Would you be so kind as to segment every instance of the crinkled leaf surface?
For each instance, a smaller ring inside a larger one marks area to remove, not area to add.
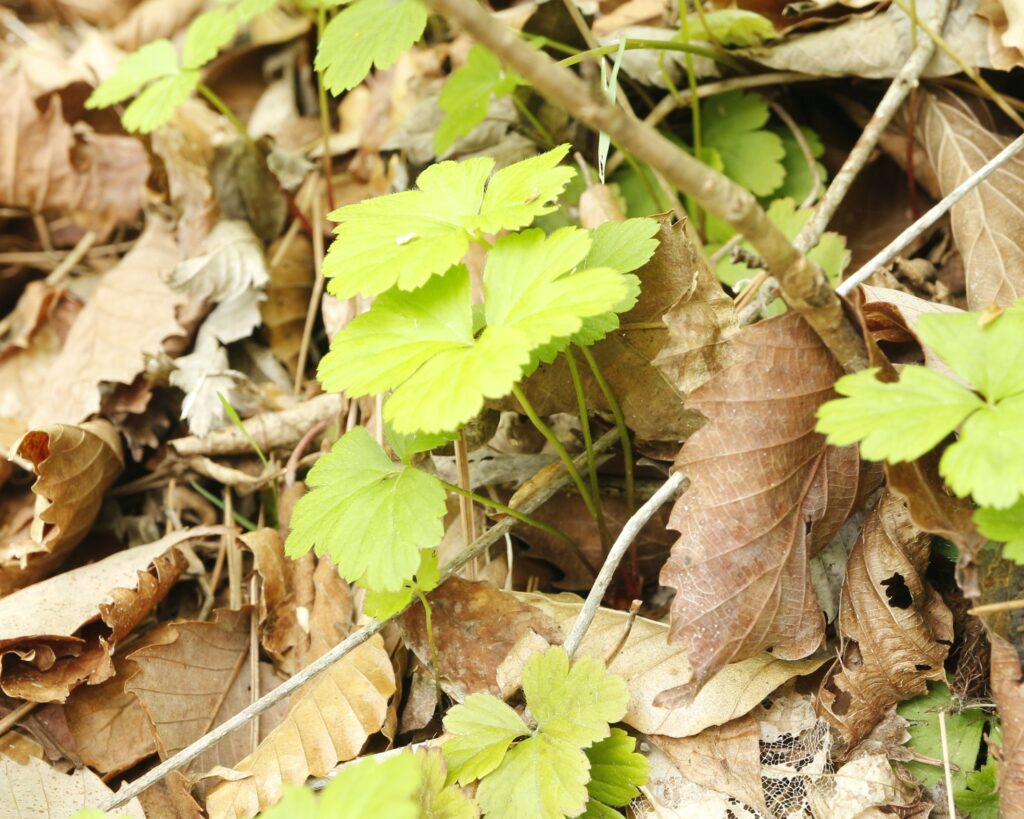
[[[609,806],[623,807],[639,795],[638,786],[645,784],[649,773],[649,766],[645,757],[635,751],[636,740],[620,728],[613,728],[609,737],[595,744],[585,751],[591,765],[591,779],[587,786],[591,801],[596,801]]]
[[[392,463],[383,450],[362,427],[357,427],[343,437],[310,470],[307,481],[312,490],[299,500],[293,513],[286,551],[289,556],[298,557],[312,549],[318,554],[328,553],[346,579],[380,591],[399,591],[406,580],[412,577],[420,563],[420,549],[436,546],[443,534],[441,519],[445,512],[445,492],[438,480],[422,471]]]
[[[483,694],[471,694],[462,704],[451,707],[444,719],[444,728],[455,736],[443,745],[444,755],[449,769],[449,779],[466,784],[489,774],[501,765],[509,746],[515,739],[529,735],[530,730],[519,715],[509,706],[493,695]]]

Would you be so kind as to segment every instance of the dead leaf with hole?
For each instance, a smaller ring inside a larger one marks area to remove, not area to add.
[[[173,755],[249,705],[252,693],[252,678],[249,651],[251,607],[238,610],[216,610],[213,622],[177,621],[161,625],[147,635],[147,645],[130,652],[127,659],[133,671],[124,684],[124,690],[137,698],[154,733],[161,759]],[[249,732],[236,731],[202,753],[193,764],[193,770],[207,770],[216,766],[231,767],[251,751]],[[284,716],[288,706],[286,702],[263,714],[260,723],[261,737],[265,738]],[[266,693],[281,682],[267,663],[260,664],[259,691]]]
[[[39,110],[23,73],[18,71],[0,76],[0,120],[5,124],[0,137],[0,206],[26,209],[45,216],[66,219],[76,226],[79,236],[90,229],[103,239],[118,225],[136,218],[144,202],[145,184],[150,172],[148,156],[141,142],[133,137],[97,133],[84,123],[73,126],[64,119],[61,98],[55,94],[48,98],[45,113]]]
[[[120,551],[103,560],[54,576],[0,599],[0,687],[7,695],[37,702],[64,701],[72,689],[84,682],[97,684],[111,677],[114,671],[111,657],[117,642],[124,638],[164,597],[184,567],[184,559],[175,547],[186,541],[212,534],[219,530],[206,526],[173,533],[151,544]]]
[[[31,758],[23,766],[6,756],[0,755],[0,804],[7,816],[37,819],[67,819],[85,808],[94,808],[112,798],[114,793],[99,777],[87,768],[78,769],[71,774],[64,774],[39,759]],[[118,809],[117,816],[145,819],[145,815],[137,798]]]
[[[944,663],[953,639],[952,615],[940,596],[923,578],[930,556],[930,538],[913,524],[903,501],[893,495],[884,494],[867,520],[860,538],[849,558],[840,611],[838,629],[842,642],[841,656],[819,689],[819,709],[851,746],[868,734],[889,707],[901,701],[927,692],[927,680],[945,680]]]
[[[275,241],[268,250],[270,280],[266,288],[266,300],[259,305],[267,339],[275,355],[294,373],[296,367],[308,306],[314,283],[314,260],[311,240],[305,234],[297,233],[292,237],[291,233]]]
[[[812,654],[824,639],[824,619],[810,581],[808,560],[831,540],[853,508],[858,493],[859,463],[856,447],[832,448],[815,430],[817,407],[834,395],[833,383],[843,370],[798,313],[790,313],[743,329],[735,338],[739,359],[692,393],[688,404],[710,420],[684,444],[676,463],[690,479],[690,486],[673,507],[671,525],[681,534],[661,575],[662,584],[677,589],[671,612],[670,640],[687,646],[695,677],[688,685],[662,694],[661,705],[679,705],[689,700],[721,667],[769,649],[778,659],[797,660]]]
[[[251,817],[280,800],[284,784],[301,785],[311,776],[324,776],[340,762],[349,760],[359,754],[369,736],[380,730],[386,717],[388,700],[396,690],[394,671],[381,636],[374,636],[317,676],[293,699],[294,705],[287,716],[254,751],[233,768],[246,778],[220,783],[209,794],[206,807],[211,819]]]
[[[1019,155],[1011,158],[952,207],[951,214],[953,235],[964,262],[969,310],[981,310],[992,305],[1005,307],[1024,294],[1024,179],[1024,158]],[[990,111],[947,90],[934,90],[923,93],[917,128],[917,137],[938,177],[942,194],[946,195],[1006,146],[1012,138],[1000,134]]]

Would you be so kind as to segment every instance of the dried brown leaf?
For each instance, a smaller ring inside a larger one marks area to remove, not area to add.
[[[87,768],[76,770],[70,775],[61,773],[41,760],[32,758],[22,765],[0,754],[0,802],[6,816],[45,819],[66,819],[84,808],[94,808],[110,799],[114,793],[99,777]],[[118,816],[146,819],[137,798],[118,809]]]
[[[1002,749],[998,773],[998,784],[1001,816],[1014,819],[1020,819],[1024,805],[1024,683],[1022,683],[1021,664],[1016,650],[1010,642],[993,634],[991,650],[991,683],[993,696],[998,707],[1002,728]]]
[[[815,430],[817,406],[830,398],[841,368],[799,315],[790,313],[744,329],[735,339],[739,359],[691,394],[689,404],[710,419],[684,446],[676,462],[692,483],[673,508],[672,526],[682,534],[661,574],[662,583],[677,589],[672,608],[670,640],[688,645],[695,676],[690,685],[662,695],[664,705],[684,703],[722,667],[770,648],[777,659],[799,659],[813,653],[824,637],[824,619],[810,582],[808,559],[832,539],[853,507],[857,496],[859,464],[856,448],[829,448]]]
[[[953,206],[951,213],[953,235],[964,261],[969,309],[978,310],[994,305],[1006,307],[1024,294],[1024,185],[1024,160],[1019,155],[1010,159]],[[998,133],[989,112],[974,106],[950,91],[936,90],[923,93],[917,135],[939,179],[942,194],[946,195],[1006,146],[1011,139]]]
[[[355,758],[370,735],[380,730],[386,716],[388,699],[395,691],[394,672],[381,636],[374,636],[317,676],[295,698],[291,711],[250,756],[234,766],[234,771],[251,775],[246,778],[220,783],[210,793],[205,806],[211,819],[251,817],[280,800],[284,784],[303,784],[309,776],[323,776],[340,762]]]
[[[200,806],[190,794],[188,779],[179,771],[172,771],[166,778],[144,791],[139,798],[147,817],[173,817],[177,819],[204,819],[204,814]]]
[[[268,341],[273,352],[293,373],[297,364],[299,349],[314,280],[314,260],[311,240],[303,234],[289,234],[273,242],[268,251],[270,280],[266,288],[266,300],[259,305]]]
[[[988,40],[989,53],[993,67],[1002,71],[1008,71],[1024,63],[1024,8],[1014,0],[981,0],[978,5],[977,15],[989,21],[990,26]]]
[[[177,0],[170,2],[163,0],[146,0],[134,6],[127,15],[118,19],[111,33],[111,37],[115,44],[127,52],[135,51],[143,45],[153,40],[164,37],[170,37],[186,25],[204,6],[203,0]]]
[[[823,682],[819,692],[819,709],[851,746],[867,735],[890,707],[901,701],[927,692],[927,680],[945,680],[944,662],[953,639],[952,615],[939,594],[923,578],[930,555],[930,538],[912,523],[904,501],[889,493],[882,496],[864,525],[862,534],[849,558],[842,597],[838,629],[843,643],[840,659]]]
[[[183,334],[175,315],[176,307],[186,300],[167,286],[160,275],[172,269],[178,258],[178,248],[167,225],[155,219],[149,223],[131,251],[105,275],[73,325],[61,353],[42,379],[35,412],[30,420],[31,427],[53,423],[78,423],[100,409],[102,385],[106,382],[129,385],[145,369],[146,358],[161,353],[165,339]]]

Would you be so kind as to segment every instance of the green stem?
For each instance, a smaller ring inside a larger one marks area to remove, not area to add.
[[[437,701],[440,705],[442,693],[440,682],[439,662],[438,655],[432,623],[432,608],[426,596],[422,590],[418,588],[414,588],[414,592],[417,597],[423,606],[425,619],[425,627],[431,658]]]
[[[226,117],[231,124],[246,141],[250,147],[256,150],[256,146],[246,127],[237,116],[217,94],[201,81],[197,86],[199,93],[211,103],[220,113]]]
[[[742,65],[732,56],[712,48],[705,47],[673,40],[635,39],[627,38],[625,50],[641,50],[645,49],[654,50],[675,51],[704,57],[727,65],[738,70],[742,70]],[[565,66],[572,66],[588,58],[604,56],[619,51],[619,44],[614,44],[584,51],[561,60],[560,63]]]
[[[522,117],[527,120],[537,133],[541,140],[549,146],[555,146],[554,140],[550,133],[522,100],[513,92],[510,96],[515,107]]]
[[[195,481],[190,481],[190,487],[201,496],[223,512],[224,508],[223,501],[215,495],[211,493]],[[240,525],[248,531],[256,531],[259,527],[252,521],[246,517],[236,512],[232,511],[232,516],[236,523]]]
[[[589,348],[581,347],[581,351],[613,415],[622,442],[627,500],[627,505],[630,515],[635,511],[635,485],[633,452],[628,429],[621,406]]]
[[[684,58],[691,101],[691,119],[692,123],[694,156],[703,162],[701,113],[697,79],[694,67],[693,54],[687,51]],[[682,36],[684,40],[690,41],[689,17],[687,3],[682,0],[679,4],[679,16]],[[704,232],[704,215],[701,208],[697,207],[695,221],[703,238]],[[703,0],[694,0],[695,4],[699,5]]]
[[[330,116],[328,108],[328,100],[327,91],[321,72],[316,72],[321,125],[324,155],[323,160],[327,201],[329,209],[333,211],[335,207],[332,178],[333,180],[332,157],[330,147]],[[326,4],[321,4],[318,9],[317,16],[317,48],[321,42],[326,24]]]
[[[598,526],[606,551],[611,545],[611,540],[604,517],[600,496],[596,460],[593,448],[592,432],[583,384],[571,347],[565,350],[564,355],[568,366],[577,401],[578,412],[587,460],[587,465],[591,491],[598,514]]]
[[[535,427],[545,438],[559,456],[567,472],[575,485],[589,512],[596,522],[599,518],[596,507],[584,480],[567,452],[553,431],[540,417],[519,385],[514,385],[512,391],[528,418]]]

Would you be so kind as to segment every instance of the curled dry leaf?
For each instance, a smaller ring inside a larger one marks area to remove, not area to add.
[[[270,280],[266,288],[266,300],[261,303],[260,310],[269,344],[275,355],[294,373],[297,363],[302,334],[314,281],[314,259],[311,239],[304,234],[289,232],[271,245],[268,251]]]
[[[977,14],[989,22],[988,47],[992,66],[998,70],[1007,71],[1024,64],[1024,9],[1017,0],[979,0]]]
[[[135,51],[143,45],[156,39],[170,37],[186,25],[204,6],[203,0],[179,0],[169,3],[164,0],[144,0],[132,8],[126,16],[121,16],[111,22],[116,24],[111,33],[111,37],[115,44],[127,52]]]
[[[688,700],[723,666],[770,649],[778,659],[800,659],[814,652],[824,638],[824,619],[810,582],[808,560],[831,540],[856,503],[860,462],[855,448],[832,449],[815,430],[817,406],[833,396],[833,384],[842,369],[799,315],[790,313],[743,329],[735,338],[739,359],[691,394],[690,406],[706,414],[710,421],[686,442],[676,462],[692,483],[673,508],[671,525],[681,533],[660,579],[677,590],[672,606],[670,640],[687,645],[695,676],[689,685],[661,695],[662,705],[677,705]]]
[[[1017,154],[953,206],[951,213],[953,235],[964,262],[969,310],[981,310],[992,305],[1005,307],[1024,294],[1024,180],[1024,158]],[[1010,142],[1010,138],[1000,135],[990,111],[949,91],[937,90],[923,93],[917,136],[938,177],[942,194],[946,195]]]
[[[939,594],[923,579],[930,555],[930,538],[912,523],[904,501],[889,493],[882,496],[866,521],[862,534],[849,558],[842,597],[838,630],[843,643],[839,660],[823,682],[819,692],[819,709],[851,746],[867,735],[888,709],[896,703],[927,692],[927,680],[945,680],[944,662],[953,639],[952,615]]]
[[[179,263],[167,277],[167,282],[170,287],[193,298],[219,302],[234,298],[254,289],[261,289],[269,279],[262,246],[247,222],[236,220],[222,220],[205,238],[201,246],[202,254]]]
[[[121,551],[101,561],[46,579],[0,600],[0,656],[3,660],[0,688],[9,695],[37,702],[64,701],[71,690],[84,681],[94,685],[110,678],[114,671],[111,655],[117,642],[127,635],[163,598],[186,564],[175,546],[186,541],[215,533],[217,528],[197,527],[165,536],[154,543]]]
[[[41,760],[32,758],[22,765],[0,753],[0,802],[6,816],[45,819],[66,819],[86,808],[94,808],[110,799],[115,794],[99,777],[87,768],[79,769],[70,774],[61,773]],[[133,799],[119,809],[117,815],[137,819],[146,819],[138,799]]]
[[[386,716],[388,699],[395,691],[395,675],[381,636],[374,636],[316,677],[293,699],[294,704],[287,716],[252,753],[233,768],[245,778],[220,783],[210,792],[206,806],[211,819],[251,817],[279,801],[285,784],[301,785],[310,776],[324,776],[340,762],[354,758],[360,752],[368,737],[380,729]]]
[[[1002,728],[1002,749],[998,771],[998,782],[1001,817],[1019,817],[1024,800],[1024,685],[1022,681],[1021,666],[1017,651],[1011,643],[999,636],[992,634],[991,657],[991,684],[993,696],[998,707]]]
[[[100,409],[101,387],[104,383],[131,384],[145,368],[147,356],[155,356],[162,351],[164,341],[183,332],[176,318],[176,308],[186,301],[162,281],[161,274],[172,269],[178,258],[178,248],[167,225],[154,218],[149,223],[131,251],[113,268],[104,275],[95,291],[71,328],[62,351],[43,377],[30,425],[37,426],[53,423],[78,423]]]
[[[70,220],[82,233],[90,229],[104,237],[117,225],[135,218],[144,202],[145,184],[150,172],[148,157],[142,143],[133,137],[98,134],[82,122],[74,128],[63,117],[61,98],[55,94],[50,96],[45,112],[41,112],[31,94],[27,79],[21,71],[0,77],[0,120],[5,124],[0,137],[0,205],[27,209],[45,216],[59,216]]]

